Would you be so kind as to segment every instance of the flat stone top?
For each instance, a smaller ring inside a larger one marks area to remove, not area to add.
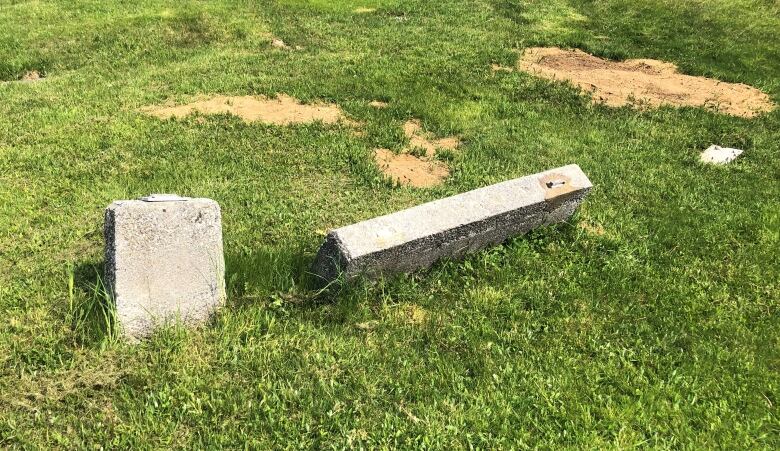
[[[185,201],[191,199],[186,197],[182,197],[175,194],[150,194],[150,195],[142,197],[138,200],[149,202],[158,202],[179,201]]]
[[[592,184],[577,164],[574,164],[503,182],[457,195],[423,204],[408,209],[336,229],[330,232],[337,235],[346,251],[352,258],[390,248],[464,225],[499,215],[559,197],[575,191],[592,188]]]
[[[118,200],[111,203],[107,208],[113,210],[126,209],[131,210],[142,209],[146,210],[153,209],[161,209],[173,207],[185,207],[190,208],[199,205],[214,205],[218,206],[217,202],[211,199],[205,198],[174,198],[168,199],[162,198],[156,198],[150,201],[146,197],[135,200]]]

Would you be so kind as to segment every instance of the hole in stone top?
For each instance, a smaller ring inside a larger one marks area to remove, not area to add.
[[[567,181],[563,180],[550,180],[552,181],[547,181],[546,184],[547,188],[553,188],[565,185]]]

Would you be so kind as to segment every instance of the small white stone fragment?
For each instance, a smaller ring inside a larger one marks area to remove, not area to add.
[[[740,149],[721,147],[717,145],[712,145],[700,154],[700,161],[704,163],[720,165],[727,164],[734,160],[744,152]]]
[[[147,337],[159,326],[172,321],[180,321],[187,326],[205,322],[225,301],[224,266],[220,207],[214,200],[199,198],[191,199],[169,194],[155,194],[136,200],[115,201],[105,210],[105,262],[106,284],[116,308],[116,317],[121,335],[132,341]]]
[[[287,49],[289,48],[286,43],[282,40],[277,38],[274,38],[271,43],[271,46],[275,48],[282,49]]]

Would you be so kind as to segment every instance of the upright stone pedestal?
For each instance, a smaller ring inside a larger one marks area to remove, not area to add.
[[[576,164],[500,183],[333,230],[328,234],[315,259],[312,270],[324,284],[342,275],[347,279],[362,275],[373,277],[426,268],[441,258],[457,258],[541,226],[564,221],[570,217],[592,186],[588,178]]]
[[[154,195],[138,200],[115,201],[105,210],[105,263],[106,285],[115,302],[118,325],[122,334],[131,341],[147,337],[157,326],[173,321],[180,321],[187,326],[202,323],[223,304],[225,296],[223,251],[220,207],[214,200],[182,198],[174,195]]]

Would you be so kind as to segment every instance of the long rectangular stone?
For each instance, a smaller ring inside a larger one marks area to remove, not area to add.
[[[105,262],[106,284],[116,306],[116,317],[121,334],[132,341],[148,336],[159,326],[172,321],[180,321],[186,325],[194,325],[206,321],[211,314],[222,305],[225,297],[224,275],[225,267],[223,252],[220,206],[214,200],[200,198],[183,198],[173,195],[153,195],[139,200],[114,201],[105,211]]]
[[[359,276],[375,277],[427,268],[441,258],[458,258],[538,227],[564,221],[569,218],[592,187],[591,182],[576,164],[562,167],[485,187],[330,231],[318,252],[311,270],[324,284],[342,276],[347,280]]]

